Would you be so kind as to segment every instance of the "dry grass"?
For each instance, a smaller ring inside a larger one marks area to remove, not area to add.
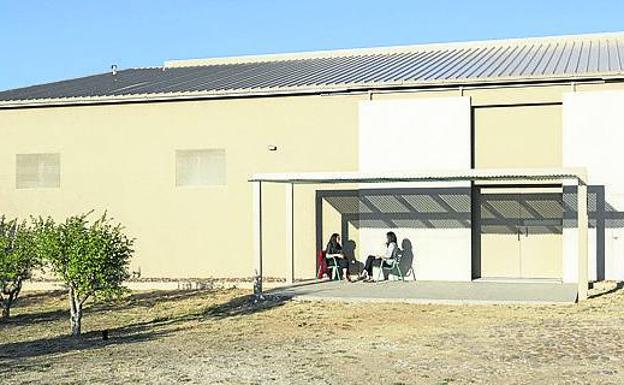
[[[11,321],[0,326],[0,384],[168,384],[185,382],[191,384],[339,384],[362,383],[413,384],[498,384],[569,383],[622,384],[624,380],[624,294],[619,289],[578,305],[518,306],[363,304],[315,303],[290,302],[275,298],[256,306],[249,302],[248,292],[240,290],[214,291],[141,292],[111,306],[91,305],[84,320],[85,337],[78,341],[65,336],[69,329],[64,294],[55,292],[25,295]],[[110,329],[110,340],[101,341],[101,329]]]

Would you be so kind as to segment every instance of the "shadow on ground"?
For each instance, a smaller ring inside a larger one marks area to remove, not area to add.
[[[79,338],[74,338],[70,336],[59,336],[28,341],[0,344],[0,373],[12,370],[27,369],[28,365],[21,360],[26,358],[57,354],[80,350],[98,349],[110,345],[138,343],[152,340],[170,335],[178,331],[194,327],[186,323],[193,321],[203,321],[220,320],[232,317],[247,316],[272,309],[283,305],[291,298],[283,296],[266,296],[264,300],[257,301],[253,295],[246,295],[233,298],[227,302],[213,305],[195,312],[173,316],[166,316],[122,326],[108,330],[109,340],[103,340],[101,331],[92,331],[85,333]],[[158,295],[154,293],[141,293],[130,297],[136,297],[115,306],[108,306],[105,310],[117,310],[122,311],[133,303],[135,307],[145,301],[158,300]],[[52,315],[45,313],[37,319],[36,314],[25,314],[17,317],[10,322],[23,324],[33,320],[43,320]],[[206,291],[192,291],[185,293],[179,293],[178,297],[167,292],[166,300],[172,301],[190,297],[194,295],[206,295]],[[67,318],[67,311],[59,311],[60,315],[53,311],[53,317],[61,316]],[[87,308],[86,313],[87,318],[93,311]],[[103,306],[98,310],[104,310]]]
[[[624,287],[624,281],[619,281],[615,283],[614,287],[611,288],[605,291],[596,293],[597,294],[589,295],[588,297],[589,299],[593,299],[597,298],[614,293],[623,289]]]
[[[91,302],[86,304],[85,313],[90,315],[112,310],[121,311],[137,308],[149,308],[157,304],[180,301],[185,299],[198,298],[208,295],[215,290],[177,290],[173,291],[155,291],[136,293],[129,295],[111,303],[105,303]],[[41,322],[48,322],[69,318],[69,309],[59,309],[40,312],[18,313],[21,309],[34,307],[50,300],[60,300],[65,301],[68,293],[62,290],[53,291],[30,293],[19,298],[16,304],[13,308],[13,314],[9,319],[0,323],[0,327],[21,326],[26,326]]]
[[[62,290],[54,290],[52,291],[22,292],[19,297],[14,307],[16,309],[33,306],[52,300],[62,299],[66,298],[66,291]]]
[[[206,289],[202,290],[163,290],[144,292],[134,293],[118,301],[114,304],[116,309],[122,310],[127,308],[146,307],[151,307],[158,303],[159,304],[178,301],[197,297],[201,297],[216,291],[212,289]],[[97,310],[106,309],[110,307],[106,305],[94,304],[92,309]]]
[[[69,308],[67,309],[60,309],[40,312],[30,313],[24,313],[13,315],[7,320],[0,322],[0,327],[23,326],[32,325],[37,323],[46,322],[51,322],[56,321],[60,319],[69,319]]]
[[[46,302],[54,301],[65,300],[67,295],[65,291],[59,290],[54,291],[38,292],[19,295],[18,299],[11,309],[11,316],[7,319],[0,322],[0,327],[23,326],[30,325],[42,322],[50,322],[69,317],[69,309],[54,309],[35,312],[21,313],[22,309],[36,307],[41,305]]]

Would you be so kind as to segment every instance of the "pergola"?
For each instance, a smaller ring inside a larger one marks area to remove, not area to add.
[[[520,186],[535,183],[549,182],[576,189],[577,206],[576,210],[577,216],[576,226],[572,229],[568,229],[568,238],[574,240],[566,245],[567,254],[572,254],[573,258],[566,258],[567,263],[575,263],[577,267],[572,274],[564,275],[563,281],[578,284],[578,300],[586,299],[588,287],[588,219],[586,170],[577,168],[541,169],[532,168],[528,169],[479,169],[457,170],[395,171],[373,172],[317,172],[295,173],[260,173],[252,175],[249,181],[253,186],[253,203],[254,253],[256,280],[255,291],[256,295],[262,295],[262,277],[263,255],[262,235],[263,231],[262,208],[262,185],[268,183],[283,184],[285,189],[286,238],[285,243],[288,259],[289,274],[286,281],[291,285],[294,281],[294,206],[295,192],[294,185],[301,184],[315,185],[336,184],[439,183],[467,182],[474,183],[506,183]]]

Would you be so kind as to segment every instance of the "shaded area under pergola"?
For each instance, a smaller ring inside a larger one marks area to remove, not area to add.
[[[384,184],[384,190],[393,191],[387,185],[400,183],[401,189],[406,184],[430,185],[435,184],[436,189],[441,185],[462,182],[471,184],[469,204],[471,208],[476,204],[480,205],[479,199],[475,197],[476,184],[500,183],[512,185],[516,187],[538,183],[555,183],[575,190],[576,202],[571,202],[575,207],[575,218],[566,218],[568,223],[573,223],[575,240],[574,255],[568,258],[567,264],[575,263],[576,267],[571,276],[563,277],[564,284],[575,283],[577,287],[577,299],[581,300],[587,298],[588,276],[587,271],[588,249],[588,211],[586,173],[583,169],[563,169],[480,169],[376,172],[330,172],[308,173],[265,173],[253,175],[249,180],[253,185],[254,246],[256,283],[255,290],[257,295],[262,295],[262,271],[263,259],[262,236],[262,185],[268,183],[284,184],[286,193],[285,204],[287,220],[285,247],[288,255],[289,275],[286,282],[292,284],[294,280],[294,191],[294,185],[300,184],[315,185],[356,184],[360,186]],[[457,208],[467,202],[437,200],[431,204],[445,207],[458,214]],[[368,210],[375,215],[376,204],[364,201],[363,211],[358,213],[358,220],[365,218]],[[467,217],[447,218],[461,226],[470,227],[473,222]],[[548,231],[559,231],[547,222],[543,227]],[[403,202],[403,207],[414,207],[419,202]],[[408,219],[412,220],[415,212],[407,212]],[[421,222],[427,227],[427,222]],[[469,210],[475,212],[480,210]]]
[[[316,190],[316,219],[317,231],[316,249],[321,250],[323,246],[322,231],[323,207],[326,203],[340,216],[340,232],[346,252],[354,259],[354,242],[350,240],[350,227],[357,230],[381,228],[390,229],[471,229],[473,217],[471,204],[472,188],[468,187],[446,187],[339,189]],[[521,226],[526,234],[563,234],[564,227],[576,227],[576,186],[546,190],[538,187],[537,192],[512,193],[508,192],[480,194],[479,223],[475,223],[475,232],[482,234],[516,234]],[[590,258],[595,254],[595,266],[589,277],[599,281],[606,278],[606,230],[624,228],[624,211],[619,211],[606,200],[604,185],[588,185],[588,206],[589,228],[594,230],[595,243],[590,242]],[[355,272],[359,272],[359,265],[354,261]],[[406,261],[405,269],[411,268]]]

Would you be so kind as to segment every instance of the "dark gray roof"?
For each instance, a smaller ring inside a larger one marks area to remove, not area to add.
[[[456,85],[494,82],[577,79],[583,78],[620,77],[624,74],[624,33],[569,36],[464,43],[455,43],[308,53],[167,62],[163,67],[120,70],[114,76],[111,72],[57,82],[0,92],[0,107],[28,103],[51,104],[105,100],[164,99],[181,97],[260,94],[275,93],[326,92],[354,89],[398,87],[414,87],[434,85]]]

